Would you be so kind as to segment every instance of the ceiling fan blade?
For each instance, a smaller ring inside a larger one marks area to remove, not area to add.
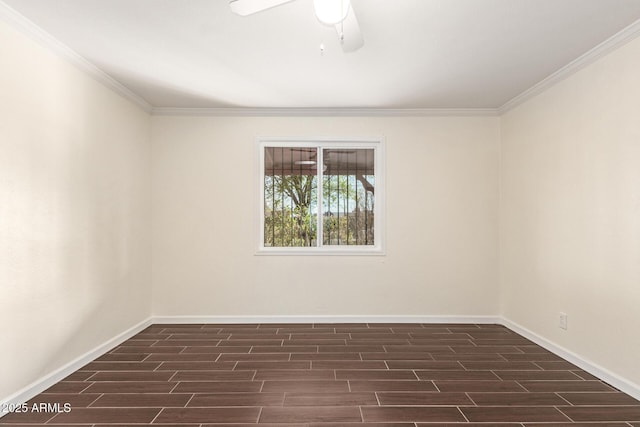
[[[242,16],[246,16],[277,6],[287,3],[294,0],[230,0],[230,7],[232,12],[238,15]]]
[[[350,6],[348,14],[344,21],[335,25],[336,30],[341,41],[343,51],[348,53],[353,52],[361,48],[364,44],[364,40],[355,14],[352,6]]]

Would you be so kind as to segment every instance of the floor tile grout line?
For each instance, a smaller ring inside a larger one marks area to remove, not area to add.
[[[197,393],[192,393],[190,398],[189,399],[185,404],[185,405],[182,407],[187,408],[189,403],[193,400],[196,394]]]
[[[464,413],[460,408],[460,406],[456,406],[456,407],[459,412],[463,417],[467,423],[470,422],[469,420]]]
[[[90,407],[105,395],[105,393],[100,393],[98,397],[92,401],[86,406],[87,408]]]
[[[160,410],[151,421],[149,424],[150,425],[152,425],[154,422],[160,415],[164,410],[166,408],[162,407]]]
[[[577,422],[577,421],[573,419],[561,409],[557,406],[555,406],[553,407],[569,420],[569,422],[573,423]]]

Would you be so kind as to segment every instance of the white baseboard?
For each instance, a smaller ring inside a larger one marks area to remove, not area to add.
[[[296,315],[275,315],[253,316],[156,316],[152,318],[153,324],[230,324],[281,323],[285,324],[290,323],[460,323],[483,324],[499,324],[502,319],[498,316],[486,316],[482,315],[472,316],[458,316],[400,315]]]
[[[19,405],[31,399],[98,357],[135,335],[152,324],[152,318],[148,318],[114,337],[102,344],[82,355],[56,370],[39,379],[13,394],[0,400],[0,408],[15,405]],[[0,411],[0,418],[8,413]]]
[[[506,318],[501,318],[500,323],[506,327],[577,366],[612,386],[640,401],[640,385],[634,383],[612,372],[589,360],[584,358],[573,352],[553,342]]]

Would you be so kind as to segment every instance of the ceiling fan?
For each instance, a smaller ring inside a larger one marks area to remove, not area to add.
[[[340,39],[342,48],[344,52],[353,52],[361,48],[364,44],[364,40],[355,14],[349,0],[314,0],[314,6],[317,17],[322,24],[330,26],[334,26]],[[230,0],[230,5],[231,11],[241,16],[246,16],[293,1],[294,0]]]

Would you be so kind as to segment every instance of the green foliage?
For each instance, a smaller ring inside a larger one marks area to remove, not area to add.
[[[274,176],[265,176],[265,199],[264,246],[283,247],[317,246],[317,177],[313,175],[276,175]],[[352,175],[324,176],[323,183],[323,211],[324,245],[373,245],[373,208],[374,196]]]

